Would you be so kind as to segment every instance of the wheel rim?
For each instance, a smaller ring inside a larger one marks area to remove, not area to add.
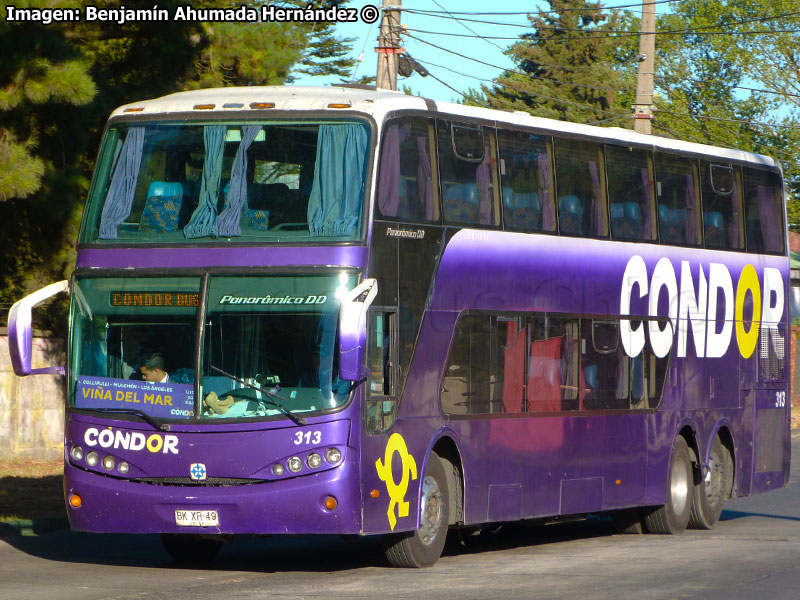
[[[431,545],[436,538],[441,528],[443,519],[442,510],[443,507],[441,491],[435,479],[430,476],[426,476],[423,481],[422,488],[421,513],[419,536],[422,543],[426,545]]]
[[[674,460],[671,468],[670,487],[671,504],[676,514],[681,514],[684,512],[688,501],[689,491],[689,476],[683,462],[679,460]]]

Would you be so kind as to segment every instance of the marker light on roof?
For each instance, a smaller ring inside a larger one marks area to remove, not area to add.
[[[347,103],[330,103],[329,105],[328,103],[328,108],[342,109],[351,107],[351,104]]]
[[[210,110],[215,108],[215,104],[198,104],[193,106],[194,111],[195,110]]]
[[[231,108],[241,108],[244,106],[243,103],[225,103],[222,107],[227,109]]]
[[[275,107],[275,103],[269,102],[254,102],[250,104],[250,108],[253,109],[270,109]]]
[[[123,112],[127,113],[138,112],[142,112],[144,109],[144,107],[133,107],[129,108],[125,108]]]

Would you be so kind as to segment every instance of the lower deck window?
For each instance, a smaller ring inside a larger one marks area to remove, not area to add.
[[[668,358],[657,358],[647,347],[636,357],[627,356],[620,341],[620,320],[612,318],[595,319],[545,313],[530,315],[506,315],[468,314],[459,320],[442,382],[441,397],[443,412],[453,415],[502,413],[654,409],[660,404]]]

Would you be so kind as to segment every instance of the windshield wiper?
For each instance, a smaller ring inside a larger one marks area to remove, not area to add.
[[[154,418],[140,410],[120,408],[92,408],[87,410],[103,413],[122,414],[134,415],[139,417],[156,428],[163,431],[167,431],[171,430],[169,425],[158,423]]]
[[[307,423],[303,418],[296,415],[286,408],[280,401],[286,402],[286,399],[278,395],[274,391],[257,386],[247,382],[210,364],[210,369],[217,372],[230,379],[257,391],[267,395],[272,399],[268,400],[259,400],[274,406],[284,415],[298,425],[304,425]]]

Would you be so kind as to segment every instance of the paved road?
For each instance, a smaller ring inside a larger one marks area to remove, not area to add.
[[[37,536],[13,536],[0,541],[0,597],[4,600],[54,600],[235,598],[243,600],[267,598],[459,598],[560,598],[623,599],[627,598],[800,599],[800,459],[794,462],[789,487],[768,494],[730,501],[714,531],[689,531],[679,536],[615,535],[607,523],[596,521],[533,528],[518,526],[468,539],[465,546],[453,541],[436,567],[423,570],[387,569],[379,546],[372,540],[342,540],[337,537],[311,538],[250,538],[228,545],[210,569],[180,568],[170,561],[156,536],[94,535],[60,531]],[[800,436],[795,432],[793,455],[800,458]]]

